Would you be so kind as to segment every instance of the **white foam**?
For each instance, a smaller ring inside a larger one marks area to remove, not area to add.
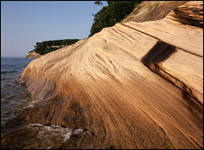
[[[29,125],[27,126],[45,126],[43,124],[37,123],[33,123]]]
[[[43,100],[45,99],[42,97],[41,98],[33,100],[27,105],[29,106],[25,106],[24,109],[27,108],[33,108],[35,104],[36,104],[42,101]]]
[[[68,133],[64,134],[64,142],[68,140],[68,138],[69,140],[72,134],[72,132],[66,132]]]
[[[77,135],[78,134],[83,133],[84,130],[80,128],[79,129],[75,129],[73,132],[73,134]]]
[[[55,125],[47,126],[42,124],[36,123],[32,123],[34,124],[30,124],[29,127],[35,126],[39,126],[41,128],[38,133],[38,136],[41,138],[46,137],[46,135],[52,136],[56,136],[57,135],[62,137],[64,141],[64,142],[70,138],[73,133],[73,130],[67,127],[68,128],[59,127],[61,126]]]

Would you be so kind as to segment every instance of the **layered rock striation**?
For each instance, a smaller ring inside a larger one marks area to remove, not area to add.
[[[67,126],[71,128],[80,128],[88,130],[90,134],[77,137],[71,137],[63,146],[63,148],[203,148],[203,47],[202,8],[203,2],[184,2],[169,12],[165,18],[157,20],[141,22],[137,22],[131,19],[125,22],[119,23],[112,27],[105,28],[100,32],[87,39],[81,40],[74,44],[42,56],[32,61],[25,69],[21,75],[21,80],[24,80],[28,90],[36,102],[34,106],[23,110],[20,117],[31,122],[46,124],[53,124],[61,126]],[[168,2],[163,2],[164,7]]]

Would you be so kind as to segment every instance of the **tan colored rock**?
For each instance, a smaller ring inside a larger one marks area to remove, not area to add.
[[[175,13],[174,17],[178,19],[178,21],[183,22],[181,23],[193,25],[200,27],[203,27],[203,2],[201,1],[193,1],[188,3],[187,3],[184,5],[178,7],[174,9],[174,13]]]
[[[112,27],[105,28],[100,32],[87,39],[81,40],[74,44],[42,56],[34,60],[29,64],[21,75],[21,79],[26,81],[26,86],[36,100],[41,100],[35,106],[27,109],[22,112],[21,117],[33,122],[47,123],[63,125],[73,128],[78,128],[87,129],[93,134],[84,136],[77,138],[71,138],[68,142],[63,145],[63,148],[166,148],[193,148],[203,148],[203,59],[203,28],[189,24],[183,24],[175,18],[175,14],[172,10],[164,19],[160,20],[145,22],[137,22],[131,21],[119,23]],[[195,3],[189,2],[179,8],[185,8],[184,14],[189,7],[200,8],[200,3]]]
[[[29,58],[37,58],[41,56],[41,55],[35,52],[36,51],[31,51],[33,52],[27,54],[26,57]]]
[[[174,54],[166,61],[162,63],[162,68],[184,83],[189,87],[191,87],[192,91],[198,91],[194,93],[203,105],[203,47],[203,28],[199,28],[192,26],[187,25],[185,26],[181,23],[174,19],[175,13],[171,12],[167,17],[161,20],[155,21],[143,22],[145,23],[128,22],[124,24],[127,27],[131,27],[131,28],[149,35],[170,44],[175,46],[178,52]],[[190,6],[190,11],[196,3],[200,9],[202,2],[190,2],[177,8],[176,10],[179,10],[179,8],[186,9]],[[199,22],[201,17],[197,17]]]
[[[122,22],[132,21],[137,22],[151,21],[158,20],[162,19],[168,15],[168,13],[177,7],[184,4],[189,1],[144,1],[138,5]]]

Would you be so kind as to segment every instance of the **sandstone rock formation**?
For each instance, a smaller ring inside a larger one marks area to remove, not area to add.
[[[53,124],[75,128],[87,129],[91,134],[77,137],[73,137],[64,144],[62,148],[203,148],[203,47],[202,8],[203,2],[191,1],[193,2],[178,2],[179,6],[169,12],[165,18],[158,20],[139,22],[130,19],[125,22],[119,23],[112,27],[105,28],[100,32],[87,39],[81,40],[74,44],[42,56],[34,60],[29,64],[21,75],[21,80],[25,80],[27,88],[36,102],[34,107],[28,108],[22,112],[20,117],[33,122],[45,124]],[[168,2],[163,2],[164,7]]]
[[[26,55],[27,58],[37,58],[41,56],[41,55],[37,53],[34,51],[31,52]]]

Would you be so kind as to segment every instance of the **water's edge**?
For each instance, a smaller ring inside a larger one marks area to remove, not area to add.
[[[62,147],[71,136],[76,136],[80,134],[90,134],[88,130],[79,128],[77,129],[72,129],[68,127],[48,124],[46,125],[38,123],[34,123],[30,122],[20,119],[20,112],[30,107],[37,107],[37,101],[33,99],[30,94],[27,90],[23,82],[19,81],[19,76],[23,70],[33,59],[29,58],[17,58],[13,57],[11,58],[7,57],[3,57],[1,60],[1,120],[1,148],[5,149],[10,148],[44,148],[42,149],[58,148]]]

